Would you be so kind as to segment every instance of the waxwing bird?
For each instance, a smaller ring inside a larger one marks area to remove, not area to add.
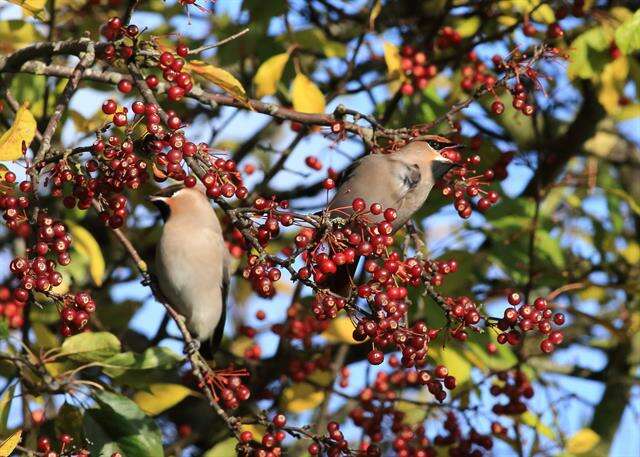
[[[220,223],[210,202],[200,187],[188,188],[181,185],[173,185],[149,197],[150,201],[158,208],[164,221],[161,237],[156,247],[156,272],[160,289],[171,305],[185,317],[187,328],[200,343],[200,352],[207,360],[211,360],[222,339],[226,315],[226,305],[228,286],[228,252],[224,242]]]
[[[398,217],[392,223],[394,231],[402,227],[425,202],[436,181],[441,178],[456,164],[442,155],[443,151],[460,147],[446,138],[435,135],[431,135],[423,140],[412,142],[389,154],[370,154],[354,162],[344,173],[335,195],[328,206],[334,216],[344,216],[353,213],[352,203],[355,198],[363,198],[367,205],[378,202],[384,208],[395,208]],[[357,267],[357,260],[354,264],[344,265],[327,281],[327,287],[335,293],[345,296],[350,291],[350,280]],[[376,216],[368,215],[370,222],[380,222],[384,218],[383,214]]]

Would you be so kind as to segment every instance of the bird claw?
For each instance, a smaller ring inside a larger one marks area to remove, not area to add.
[[[185,354],[189,356],[192,356],[199,352],[200,346],[200,342],[197,340],[191,340],[190,342],[186,343],[184,350]]]

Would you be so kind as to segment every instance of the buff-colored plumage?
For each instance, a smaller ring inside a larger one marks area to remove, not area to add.
[[[424,203],[439,176],[434,176],[434,170],[438,175],[451,168],[454,164],[444,157],[426,141],[415,141],[390,154],[373,154],[365,156],[356,162],[338,189],[328,209],[344,209],[349,212],[354,199],[358,197],[363,198],[367,204],[380,203],[383,208],[395,208],[398,216],[393,225],[396,229],[402,226]],[[438,137],[442,143],[448,140]],[[376,220],[381,220],[383,216],[379,216]]]
[[[200,188],[179,188],[176,192],[169,191],[167,196],[157,195],[150,198],[161,210],[165,219],[161,237],[156,248],[156,271],[161,291],[172,305],[186,318],[187,327],[202,344],[203,352],[215,350],[219,344],[224,326],[226,299],[228,279],[227,274],[228,252],[224,243],[221,226],[213,208]]]
[[[457,146],[447,139],[439,136],[431,136],[422,141],[414,141],[389,154],[370,154],[360,159],[349,168],[328,207],[334,216],[344,216],[352,213],[352,201],[358,197],[364,199],[366,204],[379,203],[384,208],[394,208],[397,212],[397,218],[393,223],[394,231],[402,227],[425,202],[436,181],[454,166],[453,162],[441,155],[441,151]],[[355,269],[355,264],[338,271],[328,282],[327,286],[336,293],[343,295],[348,292],[349,280]],[[371,222],[377,222],[383,219],[383,215],[374,216],[368,215]]]

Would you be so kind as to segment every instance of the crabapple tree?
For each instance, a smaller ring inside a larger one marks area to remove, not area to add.
[[[629,1],[533,0],[511,1],[311,0],[279,1],[9,0],[0,4],[0,389],[0,455],[141,457],[167,455],[456,456],[608,453],[628,407],[637,406],[640,354],[640,154],[639,150],[640,14]],[[194,341],[181,316],[159,290],[152,261],[162,222],[144,198],[169,182],[201,187],[219,212],[232,266],[225,337],[212,365],[195,353],[181,351]],[[424,206],[398,232],[393,229],[399,210],[355,194],[349,208],[325,209],[347,166],[366,154],[388,154],[434,133],[463,146],[442,153],[457,165],[438,181]],[[331,277],[348,266],[355,270],[348,293],[339,296],[326,286]],[[598,384],[602,393],[575,392],[575,378]]]

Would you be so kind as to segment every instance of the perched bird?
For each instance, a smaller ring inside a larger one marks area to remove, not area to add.
[[[202,355],[209,361],[222,340],[226,314],[226,304],[228,288],[228,252],[223,239],[221,226],[213,208],[203,189],[198,187],[188,188],[180,184],[166,188],[148,198],[157,207],[164,221],[161,237],[156,248],[156,271],[160,289],[171,305],[186,318],[187,328],[200,343],[199,348]]]
[[[402,227],[425,202],[436,181],[441,178],[456,164],[442,155],[443,151],[460,147],[443,136],[431,135],[424,140],[412,142],[389,154],[370,154],[354,162],[344,173],[335,195],[327,207],[334,215],[343,217],[353,212],[352,203],[355,198],[363,198],[367,205],[378,202],[384,208],[395,208],[398,217],[392,223],[394,231]],[[344,265],[327,281],[328,288],[339,295],[346,295],[349,291],[350,279],[357,267],[357,260],[354,264]],[[383,214],[377,216],[369,215],[370,222],[378,222],[384,219]]]

